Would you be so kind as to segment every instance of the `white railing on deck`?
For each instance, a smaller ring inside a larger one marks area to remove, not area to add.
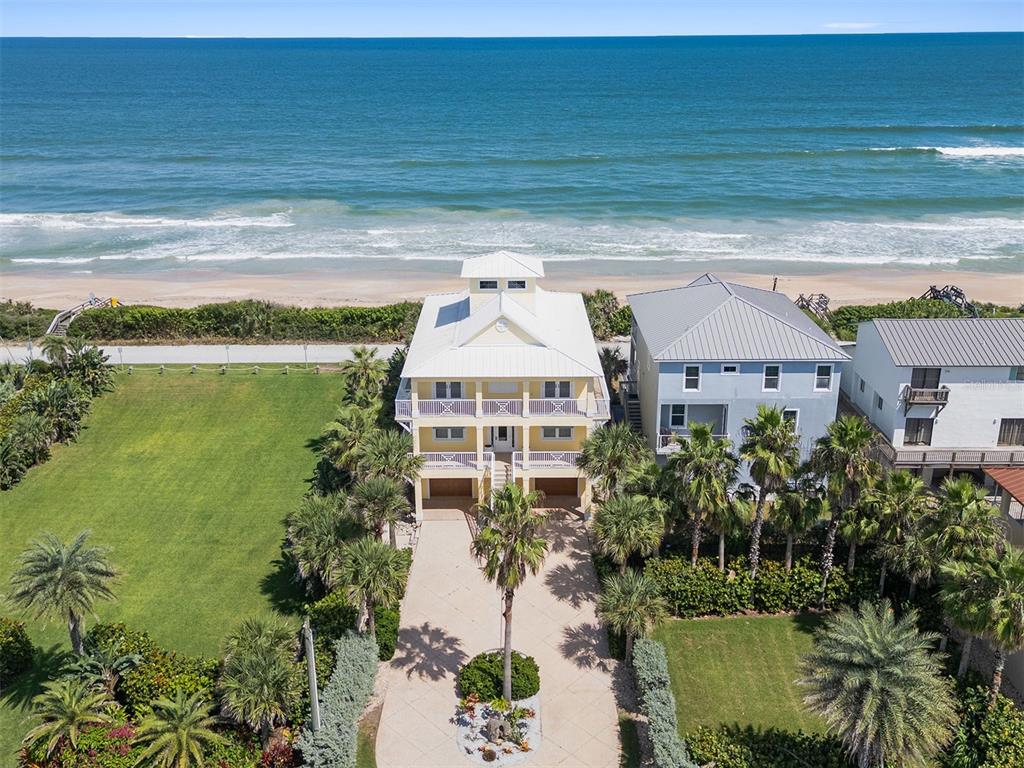
[[[537,452],[531,451],[525,456],[526,462],[526,469],[537,467],[576,467],[580,452],[576,451],[559,451]],[[524,452],[513,452],[513,466],[521,470],[524,466]]]
[[[421,416],[476,416],[475,400],[467,399],[419,399],[417,402],[416,415]]]
[[[674,439],[678,436],[681,440],[689,437],[689,432],[679,432],[681,433],[663,434],[658,435],[658,452],[673,452],[679,449],[679,443]],[[717,433],[712,436],[717,439],[729,439],[729,433]]]
[[[494,457],[492,452],[484,452],[478,464],[476,452],[455,452],[436,451],[432,452],[424,452],[420,454],[424,459],[424,469],[482,470],[489,466],[493,468]]]
[[[522,407],[523,403],[521,398],[511,398],[509,399],[484,399],[481,401],[482,409],[482,415],[487,416],[518,416],[522,414]]]
[[[608,418],[610,412],[608,401],[602,398],[586,401],[571,399],[531,399],[527,401],[525,414],[523,398],[481,399],[479,414],[477,410],[477,401],[473,399],[418,399],[414,406],[411,398],[399,396],[395,400],[395,414],[397,419],[409,419],[413,417],[424,417],[531,416]]]
[[[580,406],[580,401],[573,399],[529,399],[529,411],[530,415],[548,415],[557,416],[564,415],[569,416],[582,415],[586,415],[586,409]]]

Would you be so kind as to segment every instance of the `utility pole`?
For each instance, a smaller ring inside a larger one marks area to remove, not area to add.
[[[315,654],[313,636],[308,615],[303,624],[302,629],[307,665],[308,680],[310,692],[311,712],[311,725],[314,733],[321,728],[319,698],[315,662]]]

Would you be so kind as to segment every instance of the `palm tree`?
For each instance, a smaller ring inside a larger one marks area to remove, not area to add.
[[[524,492],[520,486],[513,484],[505,486],[492,495],[490,504],[480,505],[479,512],[481,524],[472,544],[473,555],[483,561],[483,573],[488,580],[494,583],[503,594],[504,645],[503,698],[511,700],[512,615],[515,592],[524,582],[528,572],[537,575],[548,552],[548,543],[539,533],[546,519],[545,515],[533,509],[541,498],[538,492]]]
[[[995,704],[1001,684],[1007,655],[1024,650],[1024,550],[1010,548],[991,563],[992,596],[988,606],[989,625],[987,633],[996,651],[996,664],[990,689],[990,706]]]
[[[110,697],[114,696],[117,684],[123,674],[137,667],[142,661],[142,656],[137,653],[122,653],[124,643],[121,638],[112,644],[99,645],[88,638],[85,643],[84,654],[74,659],[64,671],[64,675],[78,677],[102,686]]]
[[[660,543],[665,524],[650,498],[639,494],[629,495],[618,493],[599,505],[593,521],[593,531],[600,551],[610,557],[619,567],[620,573],[625,573],[628,559],[634,553],[646,556],[656,553]]]
[[[77,435],[83,418],[89,408],[89,398],[78,383],[69,379],[57,379],[48,382],[40,388],[33,391],[23,406],[23,412],[30,411],[46,418],[52,426],[51,442],[67,442]]]
[[[366,607],[368,622],[368,630],[371,636],[376,637],[375,610],[378,606],[391,606],[399,601],[406,582],[408,561],[401,552],[376,538],[363,537],[346,546],[343,555],[343,572],[342,579],[351,600],[358,605]]]
[[[784,415],[781,406],[758,405],[756,417],[745,420],[745,438],[740,447],[740,457],[750,463],[749,472],[758,488],[754,520],[751,534],[750,557],[751,576],[756,578],[760,559],[760,544],[766,504],[769,497],[782,489],[799,464],[798,436]]]
[[[928,509],[928,495],[922,480],[905,470],[897,470],[886,475],[868,494],[868,502],[874,507],[874,511],[879,523],[879,537],[884,549],[887,546],[899,546],[909,529],[916,525]],[[889,564],[884,556],[881,563],[879,585],[879,594],[884,596],[886,576]]]
[[[608,576],[604,581],[598,603],[598,614],[614,631],[625,635],[625,659],[631,659],[634,638],[645,635],[668,614],[667,604],[654,580],[634,569],[629,569],[621,573]]]
[[[967,475],[957,478],[947,477],[941,486],[939,503],[930,515],[926,517],[927,535],[940,561],[966,559],[979,556],[995,548],[1003,537],[997,525],[999,512],[987,501],[985,491],[977,486]]]
[[[50,455],[50,441],[53,430],[53,426],[45,416],[29,411],[20,414],[16,419],[12,431],[19,439],[27,460],[31,464],[36,464],[45,460]]]
[[[608,499],[614,491],[619,489],[630,467],[653,459],[653,455],[646,443],[644,437],[625,422],[621,422],[600,427],[589,435],[583,443],[577,463],[581,470],[590,478],[598,492],[599,499]]]
[[[626,373],[628,366],[627,362],[623,357],[620,348],[616,346],[606,346],[601,348],[599,358],[606,383],[607,389],[610,397],[615,391],[614,384],[618,381],[620,377]]]
[[[52,335],[48,335],[43,337],[40,344],[40,350],[43,356],[54,366],[64,372],[67,368],[68,360],[71,350],[68,338],[63,336]]]
[[[211,707],[201,693],[188,694],[178,688],[173,699],[161,698],[152,703],[152,713],[143,719],[136,734],[136,741],[146,747],[139,758],[139,762],[159,768],[190,768],[204,765],[204,753],[206,748],[223,742],[223,738],[212,729],[218,720],[211,714]]]
[[[378,429],[368,435],[361,453],[357,466],[357,472],[364,477],[375,475],[411,482],[415,482],[425,461],[422,455],[413,453],[413,439],[411,434],[393,429]]]
[[[839,530],[845,541],[849,543],[848,558],[846,568],[848,572],[853,572],[855,565],[856,548],[878,535],[879,521],[871,515],[871,506],[863,503],[856,506],[846,510],[841,519]]]
[[[224,640],[224,656],[228,657],[238,654],[248,653],[260,648],[267,648],[278,651],[285,658],[294,657],[296,649],[297,637],[295,630],[280,620],[257,618],[247,618],[231,633]]]
[[[843,510],[856,504],[862,491],[869,486],[878,472],[877,464],[871,457],[876,438],[869,424],[861,417],[854,415],[843,415],[828,425],[826,434],[817,441],[810,462],[815,471],[824,478],[832,506],[822,557],[822,603],[824,603],[827,585],[833,565],[835,541]]]
[[[33,699],[33,715],[43,721],[28,731],[22,743],[27,747],[32,747],[42,741],[46,740],[46,754],[49,759],[63,743],[69,743],[73,748],[77,748],[79,737],[87,727],[110,724],[113,719],[107,711],[115,704],[105,690],[92,687],[84,680],[73,678],[64,678],[44,684],[44,691]]]
[[[962,648],[957,677],[962,678],[968,669],[974,637],[983,635],[987,627],[988,617],[986,612],[991,598],[990,589],[988,564],[978,560],[954,560],[941,565],[940,570],[943,576],[939,594],[944,612],[951,622],[966,635]]]
[[[339,493],[326,496],[310,495],[302,500],[298,509],[286,518],[286,550],[295,563],[297,580],[304,581],[310,594],[331,591],[336,585],[342,547],[359,529],[359,525],[349,511],[347,496]]]
[[[903,576],[909,581],[909,599],[913,599],[919,582],[929,582],[937,565],[936,554],[929,541],[922,520],[906,529],[901,540],[890,542],[883,541],[879,549],[883,559],[894,571]]]
[[[112,369],[108,365],[108,357],[96,346],[86,346],[84,342],[77,340],[71,343],[66,365],[67,371],[93,398],[112,387],[113,375]]]
[[[792,571],[794,538],[811,530],[829,511],[828,501],[817,494],[816,490],[811,483],[801,480],[789,487],[778,495],[770,511],[770,517],[774,526],[786,534],[785,567],[787,573]]]
[[[295,694],[293,666],[280,649],[267,644],[257,644],[228,655],[224,662],[222,674],[219,682],[222,708],[225,714],[236,722],[247,725],[259,734],[264,750],[268,744],[272,728],[276,723],[285,721]]]
[[[89,531],[83,531],[67,546],[51,532],[34,542],[18,558],[18,565],[11,577],[12,591],[8,597],[17,607],[33,611],[36,617],[51,616],[67,620],[72,648],[76,654],[82,655],[82,618],[84,613],[93,613],[97,601],[115,599],[111,586],[119,573],[108,560],[106,548],[86,546]]]
[[[410,506],[405,488],[396,480],[382,476],[371,476],[357,483],[352,490],[350,500],[353,509],[368,529],[372,530],[378,538],[382,535],[384,526],[388,525],[390,546],[397,548],[396,526],[398,521],[410,512]]]
[[[5,490],[14,486],[21,478],[28,469],[30,460],[19,434],[12,430],[0,434],[0,490]]]
[[[696,565],[701,540],[703,517],[717,509],[729,505],[728,491],[735,478],[739,461],[731,451],[731,442],[727,439],[714,437],[710,424],[690,423],[689,428],[689,437],[680,441],[680,448],[669,457],[668,466],[677,479],[680,493],[693,518],[693,530],[691,542],[691,564]]]
[[[357,346],[352,349],[352,359],[340,362],[339,369],[352,401],[358,404],[364,404],[377,399],[387,378],[388,370],[388,362],[377,357],[377,349],[364,346]]]
[[[724,573],[726,565],[726,540],[728,536],[736,535],[745,530],[750,524],[753,515],[754,501],[748,494],[741,492],[734,492],[726,504],[709,509],[706,514],[705,521],[709,528],[718,535],[718,566],[720,571]]]
[[[860,767],[928,764],[950,739],[957,720],[950,684],[945,680],[939,658],[931,652],[938,636],[916,631],[917,612],[911,609],[897,619],[887,600],[876,606],[864,602],[858,611],[844,610],[825,622],[825,627],[816,634],[814,650],[803,658],[800,683],[807,691],[804,701],[810,710],[824,717],[829,731],[837,735]]]
[[[321,452],[337,469],[346,471],[351,475],[355,474],[364,447],[370,435],[377,431],[378,412],[371,407],[348,404],[339,408],[334,420],[324,426]]]

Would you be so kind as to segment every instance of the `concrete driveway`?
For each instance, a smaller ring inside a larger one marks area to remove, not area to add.
[[[377,739],[377,763],[380,768],[418,768],[473,765],[456,744],[453,716],[457,700],[456,681],[459,668],[475,654],[501,646],[500,598],[496,589],[484,580],[470,553],[471,534],[465,519],[424,521],[405,598],[397,654],[386,670],[386,692]],[[539,767],[615,768],[619,763],[617,712],[612,681],[614,662],[609,659],[605,634],[595,618],[596,578],[589,557],[589,543],[584,525],[571,512],[554,512],[546,530],[552,548],[541,574],[529,578],[516,597],[512,619],[515,649],[533,656],[540,666],[542,744],[526,764]]]

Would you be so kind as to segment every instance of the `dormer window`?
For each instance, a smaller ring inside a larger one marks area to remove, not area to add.
[[[506,284],[508,290],[525,290],[527,286],[526,280],[516,279],[509,279]]]
[[[480,290],[498,290],[498,281],[495,279],[486,279],[478,281],[478,286]]]

